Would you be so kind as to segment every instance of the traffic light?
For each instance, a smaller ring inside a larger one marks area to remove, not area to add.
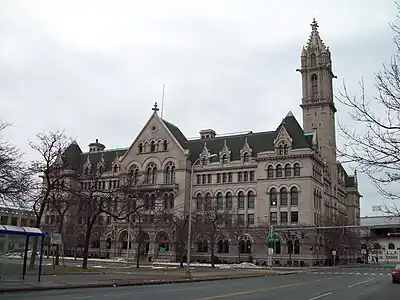
[[[391,238],[391,234],[389,233],[390,232],[386,233],[387,238],[390,239]]]

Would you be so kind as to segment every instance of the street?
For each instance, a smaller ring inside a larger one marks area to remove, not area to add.
[[[105,288],[76,289],[52,291],[12,293],[0,296],[2,300],[9,299],[15,300],[19,299],[42,300],[58,299],[63,300],[95,299],[100,300],[112,299],[125,300],[131,299],[142,300],[168,299],[202,300],[225,299],[251,300],[279,299],[314,300],[318,299],[329,300],[370,300],[375,299],[395,300],[399,299],[400,285],[391,284],[390,268],[342,268],[324,268],[294,275],[262,277],[258,278],[204,282],[163,285]]]

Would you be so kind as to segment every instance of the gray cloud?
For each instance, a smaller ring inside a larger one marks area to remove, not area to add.
[[[188,137],[197,136],[200,129],[211,127],[220,133],[248,130],[269,130],[275,128],[290,109],[302,121],[300,108],[301,94],[300,75],[294,71],[299,67],[301,48],[308,38],[310,20],[315,16],[320,22],[321,36],[332,49],[334,69],[339,78],[335,86],[339,87],[344,77],[352,90],[356,90],[356,83],[363,74],[370,90],[373,84],[372,75],[391,54],[391,32],[386,22],[394,19],[393,5],[382,4],[382,1],[336,1],[327,7],[319,1],[283,1],[279,5],[269,1],[253,1],[251,5],[244,5],[242,1],[216,1],[143,1],[69,1],[27,1],[1,1],[0,10],[0,118],[14,121],[15,126],[8,131],[8,138],[28,153],[28,158],[33,156],[25,142],[41,129],[65,128],[68,134],[77,138],[82,148],[97,137],[109,147],[129,146],[149,117],[154,100],[160,103],[162,84],[166,83],[166,93],[164,117],[179,126]],[[371,208],[378,197],[364,176],[360,176],[360,185],[363,195],[362,214],[371,214]],[[349,122],[345,109],[339,106],[338,118],[344,122]]]

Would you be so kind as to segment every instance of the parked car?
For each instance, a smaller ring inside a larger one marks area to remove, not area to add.
[[[397,264],[392,271],[392,283],[400,283],[400,264]]]

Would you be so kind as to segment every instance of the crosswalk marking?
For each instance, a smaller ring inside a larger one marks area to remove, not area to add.
[[[356,275],[361,276],[376,275],[385,276],[389,276],[392,274],[390,273],[356,273],[349,272],[351,273],[341,272],[343,273],[337,272],[313,272],[310,274],[317,275],[321,275],[325,274],[327,275],[334,274],[339,275],[337,274],[346,275]]]

